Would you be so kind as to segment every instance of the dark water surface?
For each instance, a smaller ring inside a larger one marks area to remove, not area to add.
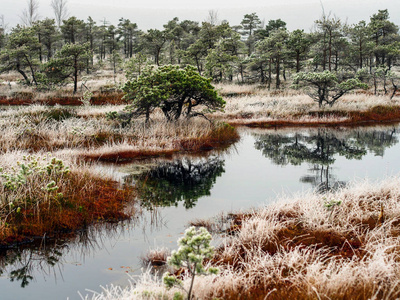
[[[224,153],[210,153],[208,157],[198,158],[181,157],[166,161],[161,160],[131,165],[101,167],[106,170],[110,170],[125,183],[137,185],[142,196],[141,206],[143,213],[132,221],[118,224],[110,224],[82,232],[73,241],[43,242],[34,248],[0,254],[0,267],[2,271],[0,279],[1,299],[80,299],[79,292],[85,296],[88,290],[101,291],[100,287],[111,284],[128,285],[129,275],[139,275],[142,267],[140,258],[149,248],[162,247],[175,248],[177,239],[182,233],[190,220],[213,217],[219,214],[262,206],[275,201],[283,194],[288,195],[312,189],[320,193],[346,185],[349,181],[366,179],[377,180],[400,174],[400,161],[399,126],[346,129],[313,129],[255,130],[241,129],[241,141],[231,147]]]

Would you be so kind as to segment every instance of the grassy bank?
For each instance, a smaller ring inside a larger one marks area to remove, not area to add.
[[[273,205],[254,211],[232,215],[232,222],[227,236],[217,248],[213,258],[208,264],[220,267],[220,274],[215,276],[200,276],[196,278],[194,286],[195,299],[392,299],[400,297],[400,263],[398,258],[400,253],[400,188],[400,179],[394,178],[378,184],[358,183],[344,190],[324,195],[308,194],[292,199],[284,199]],[[155,276],[145,273],[131,287],[123,289],[113,286],[105,290],[103,294],[94,296],[93,299],[172,299],[176,290],[166,290]],[[188,277],[183,283],[189,284]]]
[[[219,112],[214,115],[214,118],[228,123],[232,125],[240,125],[256,127],[281,126],[330,126],[357,125],[370,124],[382,122],[395,122],[400,120],[400,99],[398,96],[391,99],[387,96],[379,96],[363,93],[355,93],[346,95],[335,103],[332,107],[326,106],[321,107],[308,96],[294,91],[288,91],[280,93],[251,89],[235,92],[234,96],[228,97],[226,107],[223,113]]]
[[[32,153],[49,151],[55,153],[59,151],[73,156],[92,160],[123,161],[150,156],[169,155],[182,151],[199,151],[226,146],[239,139],[238,134],[234,128],[222,123],[211,123],[203,119],[198,118],[173,122],[168,122],[159,114],[154,115],[151,122],[146,125],[143,119],[133,121],[127,124],[117,120],[112,120],[107,117],[107,113],[123,109],[123,106],[109,106],[98,107],[60,107],[36,106],[7,108],[0,112],[0,127],[3,133],[0,139],[0,145],[3,153],[8,151],[21,150]]]
[[[0,248],[19,243],[31,242],[34,238],[45,236],[50,237],[72,232],[99,221],[116,221],[128,218],[135,212],[125,210],[126,203],[133,201],[133,189],[126,187],[119,187],[117,183],[111,179],[95,173],[86,167],[75,165],[70,169],[62,160],[47,156],[22,156],[18,153],[2,155],[2,162],[5,167],[1,169],[0,202]]]

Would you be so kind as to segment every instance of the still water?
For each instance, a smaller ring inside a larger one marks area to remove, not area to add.
[[[10,250],[0,254],[0,299],[79,299],[90,290],[100,292],[102,286],[116,284],[124,286],[128,284],[129,275],[141,274],[141,258],[151,248],[162,247],[175,248],[177,239],[191,220],[214,217],[219,214],[260,207],[277,200],[281,197],[312,190],[319,193],[344,186],[350,181],[377,180],[398,175],[400,171],[399,126],[382,127],[347,129],[307,128],[274,130],[241,129],[241,140],[222,153],[210,153],[202,157],[180,156],[168,161],[156,160],[120,166],[98,166],[106,172],[110,172],[124,184],[136,184],[141,194],[141,214],[129,222],[94,227],[82,232],[72,240],[41,243],[35,248]]]

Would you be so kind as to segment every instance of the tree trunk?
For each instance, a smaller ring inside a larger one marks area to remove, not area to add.
[[[330,72],[331,70],[331,65],[332,49],[332,32],[330,32],[329,35],[329,42],[328,47],[329,51],[328,64],[328,68]]]
[[[268,77],[268,88],[270,91],[271,86],[272,76],[272,59],[269,59]]]
[[[74,70],[73,74],[74,82],[74,89],[73,93],[75,94],[77,92],[78,70],[78,64],[77,57],[75,57],[74,60],[74,67],[73,65]]]
[[[17,71],[22,75],[28,86],[32,85],[31,84],[31,83],[25,72],[23,70],[19,69],[18,65],[17,67]]]
[[[40,44],[40,46],[38,50],[39,50],[39,59],[42,64],[43,57],[42,56],[42,46],[41,39],[41,35],[39,32],[38,36],[38,40]]]
[[[278,56],[276,60],[276,89],[279,89],[280,87],[280,57]]]

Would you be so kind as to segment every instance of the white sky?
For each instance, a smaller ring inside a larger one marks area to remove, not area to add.
[[[320,0],[202,0],[198,1],[182,0],[147,0],[143,1],[131,0],[68,0],[68,8],[70,15],[85,20],[90,16],[99,23],[104,18],[116,26],[119,18],[124,17],[138,24],[139,29],[160,28],[173,18],[177,17],[181,20],[187,19],[201,22],[206,19],[210,10],[217,11],[219,19],[229,21],[230,25],[239,25],[245,13],[256,12],[260,19],[266,21],[281,18],[288,24],[288,28],[292,30],[300,28],[309,31],[314,21],[322,15]],[[388,9],[393,22],[400,26],[400,0],[322,0],[326,14],[330,13],[351,24],[363,20],[368,21],[370,16],[380,9]],[[22,10],[27,6],[27,0],[0,0],[0,15],[3,15],[10,28],[19,23]],[[39,14],[43,17],[54,17],[50,5],[51,0],[39,0]]]

